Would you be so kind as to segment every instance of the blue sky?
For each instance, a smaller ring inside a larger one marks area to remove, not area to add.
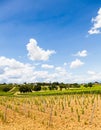
[[[14,82],[20,83],[27,82],[35,82],[39,81],[44,82],[54,82],[54,81],[70,83],[73,82],[80,82],[78,83],[88,82],[101,81],[101,64],[100,60],[101,50],[100,52],[101,44],[101,1],[91,0],[54,0],[56,1],[51,0],[47,1],[48,0],[1,0],[0,3],[0,64],[0,83],[5,82],[9,83]]]

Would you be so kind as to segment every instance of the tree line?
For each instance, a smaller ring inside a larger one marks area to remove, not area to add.
[[[87,88],[88,87],[92,87],[94,83],[89,82],[91,83],[81,84],[75,83],[71,84],[67,83],[62,83],[56,82],[50,83],[42,82],[44,83],[39,82],[35,83],[26,83],[26,82],[22,84],[5,84],[7,83],[0,84],[0,91],[4,91],[5,92],[12,91],[15,87],[16,91],[20,91],[22,93],[29,92],[38,91],[45,90],[43,91],[47,90],[51,90],[49,91],[54,90],[58,90],[62,91],[64,89],[76,88],[80,88],[82,86]]]

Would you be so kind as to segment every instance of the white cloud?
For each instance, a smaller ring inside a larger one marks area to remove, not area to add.
[[[34,72],[34,76],[38,82],[39,81],[41,80],[42,81],[43,79],[43,82],[45,78],[46,79],[48,75],[48,71],[34,71],[33,74]]]
[[[0,83],[6,82],[7,83],[15,83],[32,82],[38,82],[36,81],[42,82],[46,82],[44,81],[51,82],[49,81],[53,82],[55,81],[62,82],[66,82],[68,80],[69,74],[65,69],[65,68],[60,67],[56,67],[53,72],[50,72],[42,70],[39,71],[37,67],[37,70],[33,65],[29,64],[25,64],[18,61],[14,59],[10,59],[5,57],[0,57]],[[52,68],[55,66],[51,65],[43,64],[44,67]]]
[[[43,64],[40,66],[45,69],[53,69],[55,67],[53,65]]]
[[[52,65],[44,64],[40,67],[42,68],[35,68],[32,64],[25,64],[14,59],[7,58],[3,56],[1,56],[0,59],[0,83],[6,82],[7,83],[15,83],[32,82],[56,82],[72,83],[76,82],[80,83],[84,82],[99,81],[101,80],[101,74],[99,71],[98,73],[90,70],[85,73],[82,74],[84,75],[76,75],[68,71],[64,65],[62,66],[55,67]],[[84,64],[83,62],[82,62],[78,59],[77,59],[71,63],[71,68],[75,68],[80,66]],[[48,70],[43,70],[44,67],[46,68],[50,68],[54,67],[54,69],[52,71]],[[39,67],[41,66],[37,66],[35,67]],[[42,66],[44,66],[43,69]]]
[[[29,43],[25,46],[27,46],[28,53],[28,57],[32,60],[40,60],[44,61],[48,60],[51,55],[55,53],[55,51],[53,50],[45,50],[41,48],[37,45],[37,41],[34,39],[30,39]]]
[[[74,69],[72,68],[77,68],[83,65],[84,63],[78,59],[76,59],[76,60],[71,62],[70,67],[70,68]]]
[[[81,50],[83,51],[78,51],[75,55],[75,56],[86,57],[87,55],[87,50]]]
[[[90,34],[99,34],[100,32],[101,31],[93,28],[92,28],[87,32]]]
[[[97,74],[93,71],[89,70],[87,73],[90,75],[94,75]]]
[[[30,64],[25,64],[18,61],[14,59],[10,59],[5,57],[0,57],[0,64],[1,62],[0,67],[0,83],[6,82],[7,83],[18,83],[29,82],[33,82],[31,83],[39,81],[43,82],[47,80],[50,81],[54,79],[54,77],[57,77],[54,75],[47,72],[49,71],[37,70],[36,70],[34,66]]]
[[[47,79],[46,77],[46,81],[57,82],[63,82],[67,83],[71,78],[71,73],[67,72],[68,71],[64,68],[66,67],[63,67],[59,66],[55,68],[53,73],[48,74]]]
[[[63,67],[56,67],[55,69],[58,75],[60,74],[62,76],[66,76],[67,74],[67,72],[65,68]]]
[[[90,81],[94,82],[95,81],[101,81],[101,72],[90,71],[86,72],[88,73],[87,80]],[[89,75],[90,75],[90,76],[89,77]]]
[[[0,82],[14,82],[18,83],[21,82],[30,81],[30,80],[33,75],[33,71],[35,68],[35,67],[29,64],[25,64],[15,60],[16,59],[11,59],[1,56],[0,59],[0,69],[2,73],[0,73]]]
[[[67,63],[65,61],[63,65],[66,66],[67,66]]]
[[[101,7],[98,11],[98,15],[94,18],[92,18],[93,27],[87,32],[90,34],[97,34],[101,33],[100,29],[101,31]]]
[[[33,65],[29,64],[25,64],[18,61],[14,59],[10,59],[5,57],[0,57],[0,82],[3,83],[1,82],[11,83],[15,83],[32,82],[38,82],[36,81],[42,82],[46,81],[49,82],[51,81],[52,82],[56,81],[61,82],[66,82],[68,79],[69,75],[65,69],[61,67],[56,67],[53,72],[43,71],[45,70],[40,70],[40,71],[36,69]],[[43,64],[43,67],[52,68],[55,66],[51,65]]]

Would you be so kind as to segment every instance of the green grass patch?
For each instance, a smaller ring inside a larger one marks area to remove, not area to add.
[[[6,92],[0,91],[0,96],[13,96],[14,93],[10,92]]]
[[[93,87],[91,88],[81,88],[77,89],[79,88],[75,89],[77,88],[73,89],[69,89],[60,91],[59,90],[47,91],[43,91],[28,93],[20,93],[17,95],[21,95],[24,96],[22,95],[27,96],[42,96],[55,95],[59,95],[72,94],[101,94],[101,87],[95,88],[97,87]]]
[[[90,88],[91,87],[84,88],[86,87],[81,86],[80,88],[76,88],[64,89],[62,91],[58,90],[43,90],[34,92],[20,93],[18,87],[14,87],[8,92],[4,92],[0,90],[0,96],[22,96],[20,97],[25,96],[44,96],[59,95],[64,95],[69,94],[67,95],[74,94],[101,94],[101,85],[94,85],[94,86]]]

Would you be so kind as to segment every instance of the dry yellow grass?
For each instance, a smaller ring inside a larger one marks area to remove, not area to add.
[[[67,95],[63,96],[54,96],[34,97],[28,97],[24,98],[14,97],[0,97],[0,130],[101,130],[101,95]]]

